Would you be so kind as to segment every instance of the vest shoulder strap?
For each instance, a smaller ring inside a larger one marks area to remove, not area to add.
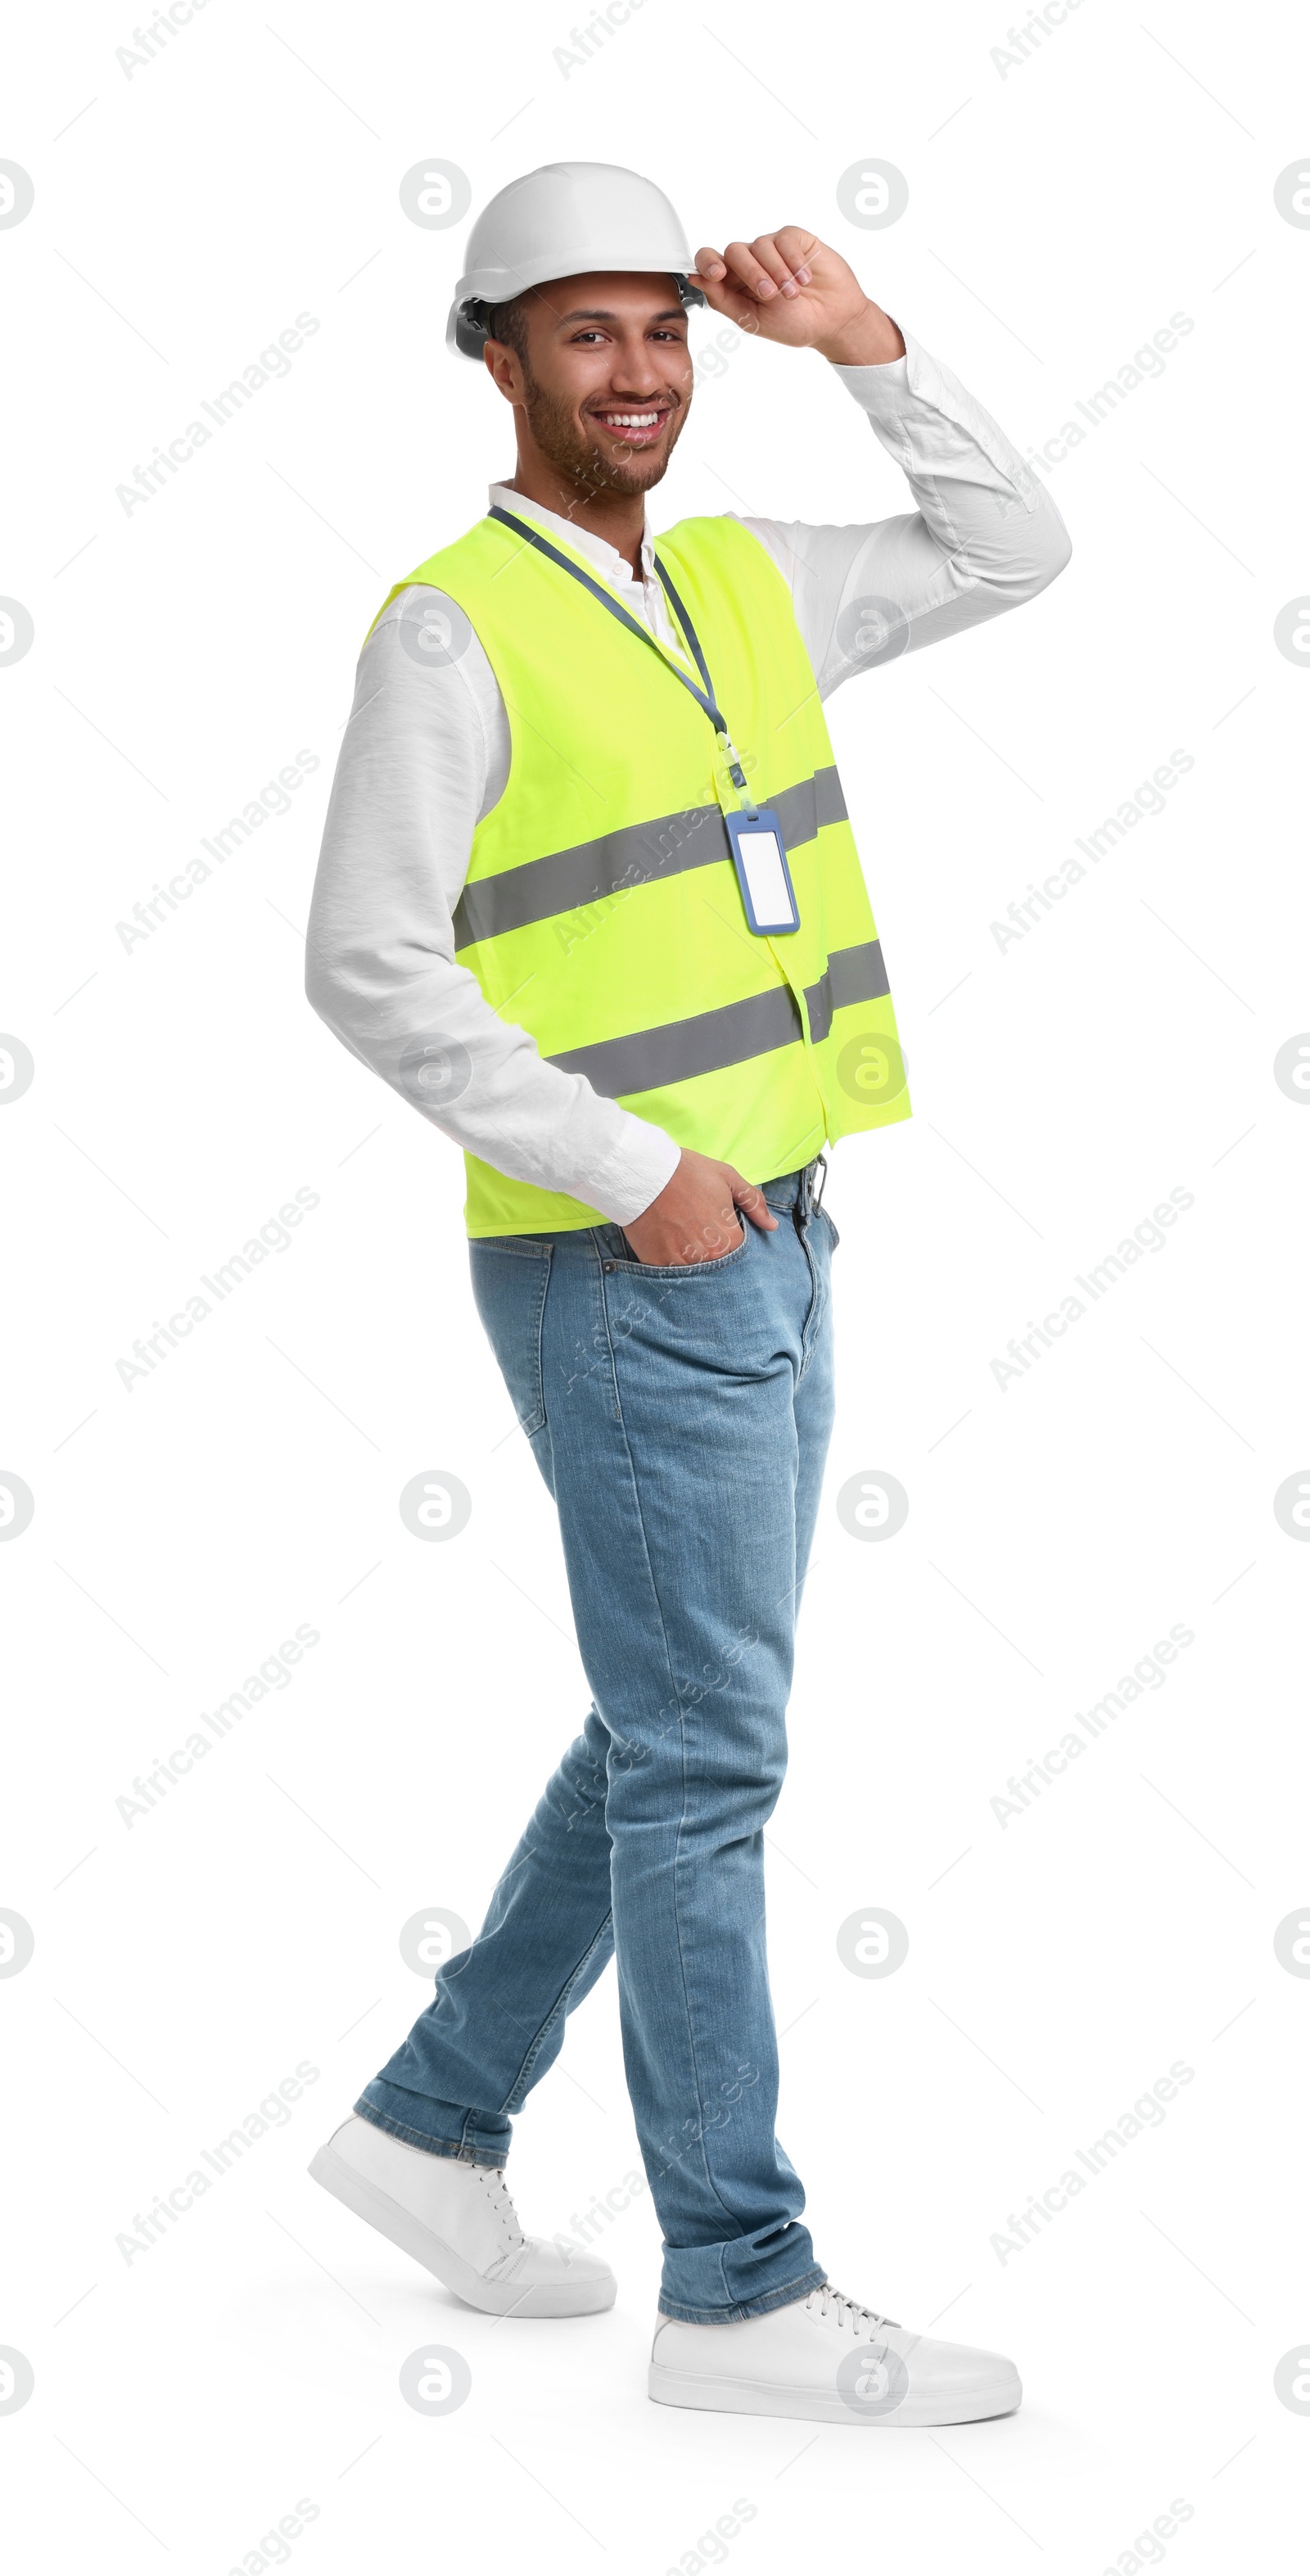
[[[793,613],[790,592],[779,567],[763,544],[736,518],[720,514],[685,518],[655,539],[656,552],[670,556],[675,568],[698,580],[731,579],[738,586],[759,584],[760,592],[776,613],[778,588],[783,592],[788,613]],[[368,628],[365,644],[396,598],[415,584],[444,590],[452,578],[493,574],[503,559],[506,544],[521,542],[488,514],[445,547],[440,548],[393,585]]]

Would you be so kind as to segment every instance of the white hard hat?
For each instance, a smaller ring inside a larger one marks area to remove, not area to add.
[[[695,263],[672,203],[653,182],[623,167],[591,162],[567,162],[543,166],[512,182],[491,199],[473,224],[466,248],[467,267],[458,284],[447,324],[447,346],[469,357],[481,358],[491,308],[549,280],[598,270],[672,274],[684,306],[706,302],[702,291],[687,282]]]

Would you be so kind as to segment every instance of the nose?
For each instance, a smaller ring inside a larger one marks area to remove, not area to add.
[[[611,398],[649,399],[653,397],[671,398],[670,382],[660,367],[658,354],[653,352],[643,336],[638,336],[615,351],[611,374]]]
[[[649,401],[667,397],[669,389],[653,368],[634,368],[624,371],[616,371],[612,379],[610,400]]]

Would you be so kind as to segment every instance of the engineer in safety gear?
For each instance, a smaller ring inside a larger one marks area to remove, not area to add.
[[[435,1129],[431,1189],[448,1194],[462,1148],[473,1301],[558,1517],[590,1707],[510,1857],[477,1937],[440,1967],[434,2000],[359,2096],[356,2118],[423,2155],[503,2168],[516,2115],[563,2045],[567,2020],[614,1957],[632,2113],[664,2246],[660,2320],[729,2327],[795,2310],[825,2285],[797,2172],[774,2132],[779,2061],[764,1946],[764,1836],[783,1781],[795,1628],[833,1417],[833,1225],[825,1149],[842,1141],[841,1182],[867,1206],[910,1100],[892,996],[897,947],[880,780],[898,771],[896,661],[1037,598],[1071,553],[1055,503],[978,400],[870,297],[841,254],[798,223],[691,252],[668,200],[638,173],[571,163],[524,175],[478,218],[450,324],[452,386],[485,373],[489,426],[514,432],[517,453],[473,527],[450,533],[440,486],[422,497],[431,552],[392,589],[366,634],[330,802],[308,932],[307,994],[328,1027]],[[503,1744],[536,1719],[530,1613],[501,1625],[488,1581],[440,1587],[426,1776],[495,1800]],[[786,435],[793,371],[822,369],[834,447],[857,440],[851,403],[909,486],[904,511],[848,525],[821,446],[786,446],[787,474],[813,489],[812,521],[759,517],[754,469],[742,497],[724,424],[729,395]],[[726,508],[653,530],[646,511],[698,406]],[[461,1350],[424,1336],[413,1352],[417,1421],[436,1423]],[[858,788],[838,772],[824,707],[849,684],[866,718]],[[931,863],[933,780],[899,774],[894,812]],[[470,1534],[506,1488],[490,1446]],[[846,1278],[850,1312],[877,1315],[877,1278]],[[854,1719],[830,1706],[833,1744]]]

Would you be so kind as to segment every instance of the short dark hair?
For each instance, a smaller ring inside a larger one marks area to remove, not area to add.
[[[526,293],[489,309],[487,325],[487,337],[510,347],[526,370],[529,365],[527,299]]]

